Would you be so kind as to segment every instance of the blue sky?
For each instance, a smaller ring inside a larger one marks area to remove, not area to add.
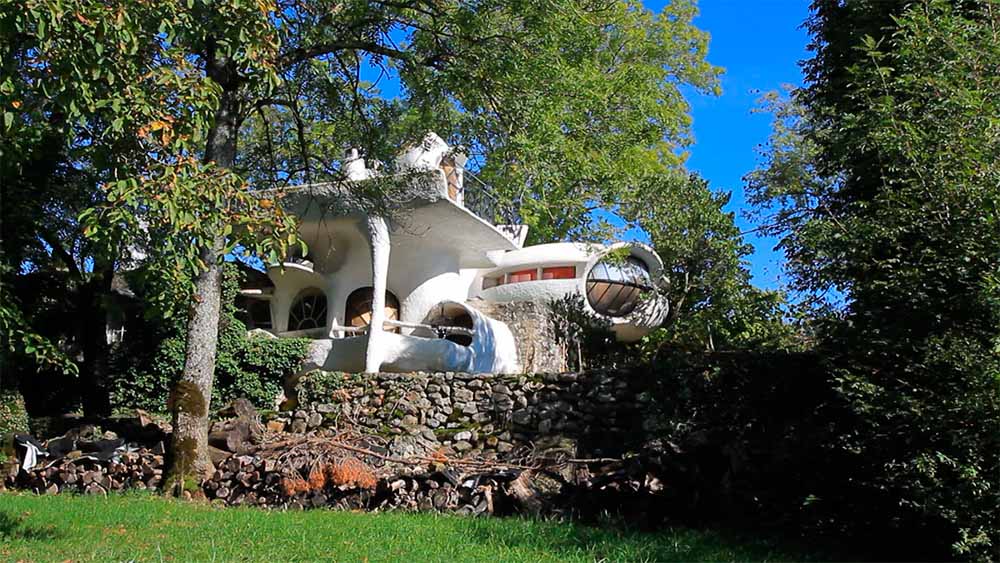
[[[784,84],[801,85],[802,77],[798,62],[808,56],[807,47],[809,36],[800,26],[808,16],[808,0],[699,0],[700,15],[695,22],[698,27],[710,33],[709,62],[726,69],[722,79],[723,94],[719,97],[690,94],[688,99],[692,107],[695,145],[690,148],[689,168],[700,173],[716,190],[733,192],[730,210],[735,211],[740,228],[747,231],[754,227],[741,214],[746,208],[741,177],[754,168],[759,160],[754,147],[766,141],[770,130],[769,115],[751,113],[761,92],[778,89]],[[756,248],[750,262],[755,284],[768,289],[781,286],[781,254],[772,250],[777,241],[748,234],[746,239]],[[648,9],[659,11],[665,0],[646,1]]]

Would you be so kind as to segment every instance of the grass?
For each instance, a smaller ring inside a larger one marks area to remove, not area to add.
[[[594,561],[598,560],[703,561],[779,561],[811,559],[804,554],[786,552],[766,541],[739,539],[718,533],[677,528],[649,534],[560,522],[515,518],[468,518],[430,514],[338,512],[334,511],[282,512],[253,509],[224,509],[144,495],[93,497],[64,495],[48,496],[9,493],[0,495],[0,561],[318,561]]]

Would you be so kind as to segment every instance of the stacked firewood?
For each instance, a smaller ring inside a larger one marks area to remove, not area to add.
[[[22,472],[12,479],[10,485],[17,488],[31,490],[40,494],[55,494],[63,492],[71,492],[93,494],[105,494],[112,491],[155,489],[159,487],[163,479],[164,465],[164,455],[145,448],[134,451],[121,453],[116,459],[100,460],[90,457],[66,457],[49,464],[43,464],[27,472]]]
[[[480,468],[470,471],[443,463],[430,463],[402,468],[390,461],[378,467],[368,463],[364,454],[346,454],[339,456],[304,456],[284,460],[256,455],[234,455],[219,465],[212,477],[205,482],[203,487],[207,496],[227,505],[254,505],[263,507],[300,509],[325,507],[362,510],[387,509],[432,510],[472,514],[491,514],[511,511],[512,504],[507,494],[509,484],[517,478],[519,472],[504,468]]]
[[[299,437],[266,443],[243,454],[232,455],[218,464],[215,472],[203,485],[206,495],[220,504],[300,509],[326,507],[357,510],[381,510],[392,509],[448,512],[473,515],[523,513],[536,514],[566,514],[583,507],[598,513],[611,508],[618,510],[641,499],[654,502],[663,488],[656,476],[650,473],[648,460],[583,460],[557,456],[537,456],[516,462],[450,457],[441,451],[395,457],[369,437],[346,432],[331,437]]]

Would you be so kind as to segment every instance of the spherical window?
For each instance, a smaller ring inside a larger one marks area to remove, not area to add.
[[[624,317],[634,310],[644,292],[651,288],[651,279],[646,263],[634,257],[628,257],[624,262],[618,263],[603,261],[597,263],[589,272],[586,285],[588,303],[599,314],[614,317]]]
[[[327,308],[326,296],[317,288],[304,289],[298,296],[291,307],[289,314],[288,330],[293,331],[314,329],[326,326]]]

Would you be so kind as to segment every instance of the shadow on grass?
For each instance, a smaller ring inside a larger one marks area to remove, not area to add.
[[[50,541],[58,539],[66,535],[51,527],[42,527],[26,524],[23,518],[11,515],[10,513],[4,511],[0,511],[0,539],[7,541],[17,540],[36,541]]]
[[[784,553],[772,542],[760,539],[739,538],[723,533],[682,528],[665,528],[659,531],[649,532],[615,526],[600,527],[568,522],[558,525],[554,522],[542,520],[521,520],[520,525],[513,518],[509,526],[495,526],[484,520],[470,520],[467,527],[469,537],[484,545],[531,549],[541,551],[557,557],[574,556],[594,560],[702,561],[772,561],[813,559],[800,553]]]

